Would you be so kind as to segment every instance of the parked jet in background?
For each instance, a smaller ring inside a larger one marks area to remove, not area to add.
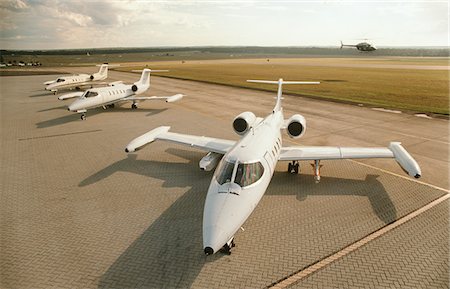
[[[63,76],[59,77],[55,80],[44,82],[45,88],[46,90],[51,91],[56,94],[58,90],[65,89],[71,89],[75,88],[79,90],[83,87],[92,86],[95,82],[106,79],[108,74],[108,67],[109,65],[105,63],[100,66],[99,72],[90,75],[88,74],[80,74],[67,76]],[[101,84],[100,82],[95,84]]]
[[[60,100],[68,98],[77,97],[80,97],[68,106],[68,110],[74,112],[81,113],[81,117],[82,121],[86,118],[85,114],[88,109],[99,107],[114,107],[115,103],[126,101],[131,101],[132,103],[131,108],[136,110],[138,102],[148,100],[166,100],[166,102],[174,102],[181,99],[184,95],[182,94],[176,94],[172,96],[153,96],[149,97],[139,96],[141,97],[135,96],[146,92],[150,86],[150,74],[152,70],[149,69],[143,69],[140,80],[132,84],[125,84],[120,81],[114,82],[105,87],[92,88],[83,92],[75,92],[60,96]],[[153,70],[155,72],[161,70]]]
[[[375,51],[377,48],[373,45],[367,42],[362,42],[355,45],[353,45],[343,44],[342,40],[340,43],[341,43],[340,49],[342,49],[344,47],[353,47],[357,48],[357,50],[365,52],[368,52]]]
[[[288,119],[284,119],[281,103],[282,99],[282,84],[313,84],[317,82],[286,82],[281,79],[277,81],[269,81],[253,80],[249,82],[278,84],[278,91],[276,104],[272,112],[265,118],[256,117],[252,112],[243,112],[234,119],[233,124],[234,131],[241,136],[240,140],[235,141],[169,132],[170,127],[165,126],[159,127],[144,134],[131,141],[126,147],[125,152],[133,152],[156,140],[165,140],[208,151],[207,155],[201,159],[199,164],[201,169],[208,171],[213,169],[218,165],[208,190],[203,215],[203,248],[206,255],[213,254],[221,250],[229,253],[234,244],[233,240],[236,233],[253,211],[264,194],[269,184],[278,161],[290,161],[288,169],[289,173],[298,173],[299,161],[306,160],[314,161],[314,175],[317,183],[320,179],[320,160],[325,160],[361,158],[395,158],[402,168],[411,176],[419,178],[421,174],[420,167],[399,142],[391,142],[387,148],[383,147],[368,148],[356,147],[343,147],[303,146],[282,147],[281,129],[285,129],[290,138],[299,138],[304,135],[306,127],[305,118],[299,114],[295,114]]]

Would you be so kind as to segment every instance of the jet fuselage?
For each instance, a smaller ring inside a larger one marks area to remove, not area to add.
[[[68,110],[75,112],[94,108],[111,104],[116,102],[121,99],[134,94],[131,88],[131,85],[118,84],[113,86],[107,87],[95,88],[87,90],[83,95],[68,106]]]
[[[224,156],[218,166],[209,187],[205,203],[203,219],[203,246],[206,254],[212,254],[222,248],[224,244],[230,241],[253,211],[266,191],[274,172],[282,146],[282,140],[280,132],[284,121],[282,111],[279,110],[268,116],[249,130]]]

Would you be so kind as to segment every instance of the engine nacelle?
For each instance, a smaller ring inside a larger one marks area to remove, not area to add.
[[[249,112],[248,111],[240,114],[234,119],[233,124],[233,128],[235,132],[239,135],[243,135],[248,132],[248,131],[252,125],[256,122],[256,117],[253,112]]]
[[[90,80],[94,80],[94,75],[90,75]]]
[[[135,84],[133,84],[131,88],[132,91],[135,92],[138,90],[138,86]]]
[[[289,137],[294,138],[299,138],[303,136],[306,130],[306,121],[305,119],[302,115],[298,114],[294,114],[286,123],[286,130]]]

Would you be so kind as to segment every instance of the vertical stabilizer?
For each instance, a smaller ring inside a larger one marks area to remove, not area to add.
[[[151,69],[144,69],[142,72],[140,79],[138,82],[141,86],[142,85],[150,86],[150,77]]]
[[[98,74],[103,77],[103,75],[106,79],[107,78],[108,70],[108,64],[102,64],[100,67]]]

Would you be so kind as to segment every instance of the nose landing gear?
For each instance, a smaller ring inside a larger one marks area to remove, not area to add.
[[[80,117],[82,119],[80,120],[85,120],[86,118],[86,117],[85,113],[82,113]]]
[[[135,103],[134,102],[131,106],[132,109],[137,109],[137,104]]]
[[[224,253],[228,255],[231,255],[231,249],[236,246],[234,242],[234,237],[224,245],[220,250],[220,252]]]
[[[292,162],[288,164],[288,173],[294,174],[298,174],[299,170],[299,162],[297,161],[292,161]]]

